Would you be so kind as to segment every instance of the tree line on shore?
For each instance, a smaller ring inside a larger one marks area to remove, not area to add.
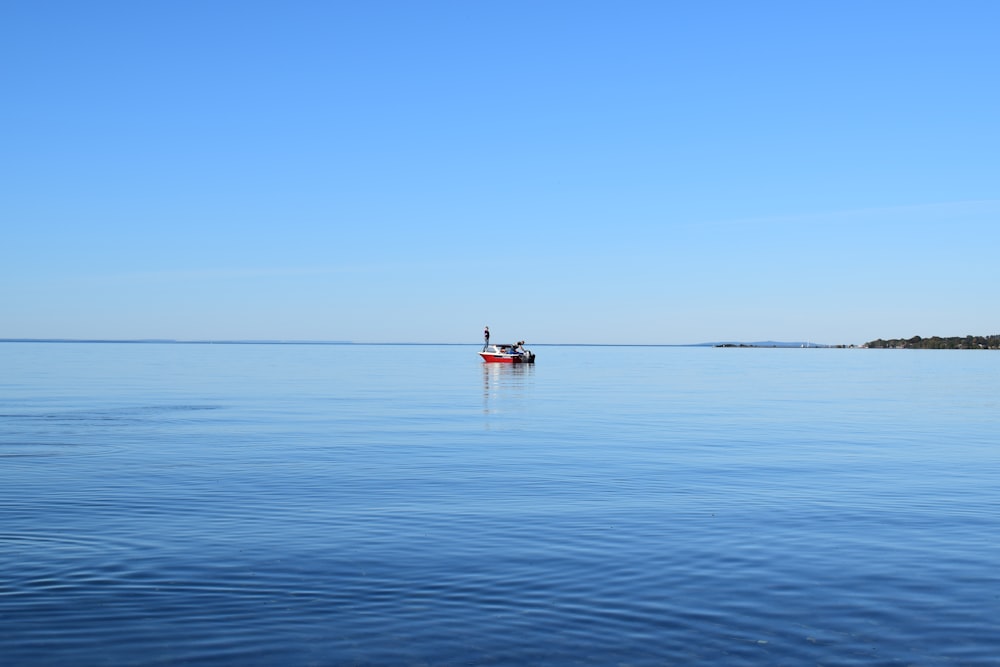
[[[1000,349],[1000,335],[970,336],[961,337],[941,337],[935,336],[928,338],[917,336],[907,339],[890,339],[886,340],[878,339],[867,343],[863,346],[868,348],[915,349]]]

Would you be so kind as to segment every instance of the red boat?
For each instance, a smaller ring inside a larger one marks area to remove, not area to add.
[[[485,362],[506,363],[534,363],[535,359],[535,354],[524,348],[524,340],[514,344],[490,344],[485,346],[483,350],[479,353]]]

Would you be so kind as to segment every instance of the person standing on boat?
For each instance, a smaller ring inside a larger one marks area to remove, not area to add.
[[[483,350],[484,352],[489,344],[490,334],[489,328],[487,325],[484,329],[484,345]]]

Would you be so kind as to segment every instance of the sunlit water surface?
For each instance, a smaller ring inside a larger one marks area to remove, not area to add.
[[[0,663],[12,665],[308,665],[874,665],[1000,665],[1000,354],[987,352],[535,346],[536,366],[482,365],[473,346],[57,344],[0,343]]]

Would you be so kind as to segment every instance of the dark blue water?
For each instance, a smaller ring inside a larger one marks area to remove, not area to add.
[[[0,663],[14,665],[275,665],[1000,665],[1000,355],[986,351],[914,351],[539,347],[536,366],[482,365],[473,346],[331,346],[8,343],[0,345]]]

